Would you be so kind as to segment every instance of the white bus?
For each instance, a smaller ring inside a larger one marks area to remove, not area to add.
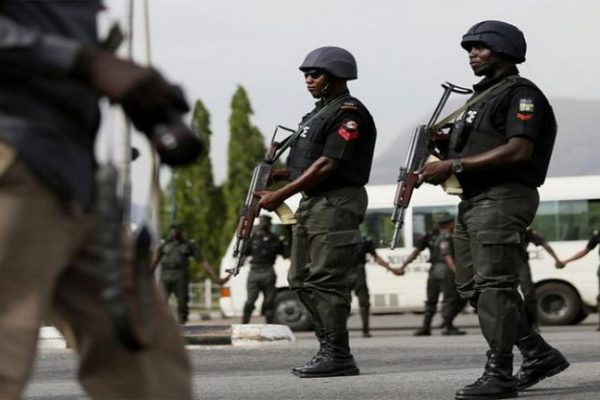
[[[559,258],[563,259],[584,248],[590,232],[600,226],[600,176],[548,178],[540,190],[541,201],[533,226],[552,246]],[[597,275],[598,255],[590,255],[559,270],[554,267],[554,261],[543,248],[530,245],[529,249],[532,277],[537,289],[539,318],[542,324],[574,324],[579,322],[592,310],[596,309],[598,290],[598,279]],[[410,207],[407,211],[400,244],[396,250],[388,250],[393,228],[390,218],[396,186],[392,185],[367,186],[369,197],[369,205],[366,217],[361,229],[375,241],[377,253],[397,267],[412,251],[414,242],[425,232],[433,227],[432,217],[434,213],[445,210],[455,214],[459,198],[445,194],[439,186],[424,185],[414,192]],[[425,250],[407,269],[405,276],[396,276],[369,260],[367,264],[367,278],[371,299],[371,313],[376,314],[424,311],[429,252]],[[296,330],[310,329],[310,322],[305,309],[287,285],[288,260],[279,257],[276,262],[277,290],[275,321],[287,325]],[[223,315],[227,317],[241,317],[246,294],[247,265],[237,277],[232,278],[222,290],[220,304]],[[233,239],[221,263],[221,275],[235,263],[232,257]],[[284,236],[289,237],[289,230],[274,224],[274,229]],[[298,198],[292,198],[290,206],[297,206]],[[355,311],[358,305],[354,297],[352,306]],[[261,299],[258,299],[256,310],[260,310]]]

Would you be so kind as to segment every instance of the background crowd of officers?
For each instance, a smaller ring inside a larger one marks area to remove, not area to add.
[[[192,398],[191,367],[177,323],[154,285],[148,286],[149,304],[148,309],[158,322],[149,343],[132,349],[119,341],[114,322],[105,301],[104,256],[98,249],[106,222],[98,219],[94,149],[99,119],[98,101],[102,96],[121,106],[138,131],[145,133],[164,162],[175,167],[191,160],[189,146],[177,147],[182,143],[195,143],[195,136],[174,117],[190,110],[181,91],[154,70],[117,57],[97,37],[95,21],[102,5],[99,0],[66,1],[0,1],[0,176],[0,270],[4,271],[0,286],[0,333],[0,398],[20,398],[32,370],[39,328],[46,316],[62,331],[72,334],[79,367],[78,376],[85,391],[93,398]],[[516,397],[518,392],[566,369],[570,363],[536,331],[534,310],[527,312],[517,287],[526,281],[525,237],[539,203],[537,188],[544,182],[557,129],[551,105],[537,86],[520,76],[516,65],[525,60],[526,42],[520,29],[501,21],[483,21],[470,28],[459,43],[467,52],[471,69],[482,80],[474,86],[476,97],[454,123],[446,159],[425,165],[418,173],[419,183],[440,184],[454,173],[464,188],[456,217],[438,216],[439,232],[420,241],[415,253],[429,246],[431,267],[427,287],[427,306],[421,334],[428,334],[440,291],[444,295],[442,315],[446,334],[461,334],[451,323],[465,300],[475,308],[488,348],[483,376],[456,392],[456,399],[490,399]],[[289,246],[271,234],[269,218],[261,218],[259,228],[242,257],[251,257],[244,322],[249,322],[258,291],[263,291],[267,322],[273,320],[274,259],[279,255],[292,259],[287,281],[309,313],[320,348],[306,363],[291,369],[300,379],[360,374],[350,348],[347,325],[352,289],[359,295],[364,335],[368,336],[369,299],[364,270],[365,254],[371,254],[378,264],[401,276],[407,263],[395,269],[379,257],[359,229],[367,208],[366,184],[369,180],[376,138],[376,126],[366,106],[349,92],[347,81],[358,78],[357,62],[351,53],[339,47],[321,47],[310,52],[300,66],[308,92],[316,101],[314,109],[302,117],[287,162],[287,182],[277,189],[258,192],[261,207],[272,212],[291,196],[302,194]],[[203,260],[195,245],[184,237],[181,225],[173,225],[153,263],[160,266],[164,293],[177,295],[179,323],[187,322],[188,259]],[[585,248],[561,263],[555,255],[558,268],[582,257],[598,245],[600,236],[596,230]],[[110,249],[108,256],[120,255],[110,266],[131,266],[130,251]],[[513,375],[513,349],[516,345],[524,358],[519,371]],[[215,280],[223,284],[209,265],[203,264]],[[545,243],[531,234],[533,244]]]

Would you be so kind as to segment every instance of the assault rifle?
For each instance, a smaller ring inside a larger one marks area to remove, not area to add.
[[[414,172],[420,170],[426,162],[429,157],[433,155],[437,158],[443,158],[442,152],[434,143],[438,131],[445,127],[447,118],[443,120],[441,124],[435,124],[451,93],[466,94],[472,93],[472,90],[457,86],[446,81],[442,86],[444,90],[443,94],[434,111],[432,116],[427,125],[418,125],[413,132],[410,143],[405,165],[400,168],[398,179],[397,188],[394,200],[394,210],[391,219],[395,225],[391,245],[391,249],[395,248],[397,244],[400,232],[404,223],[405,212],[409,205],[413,191],[417,185],[418,177]]]
[[[262,161],[254,168],[250,185],[246,197],[245,201],[240,211],[240,215],[236,231],[236,240],[233,251],[233,257],[237,259],[236,265],[232,268],[225,271],[237,277],[244,258],[243,254],[251,234],[255,218],[259,216],[261,209],[259,205],[260,197],[254,193],[265,190],[271,183],[273,178],[284,177],[286,173],[274,173],[273,168],[273,164],[281,153],[276,152],[281,149],[282,143],[275,142],[275,138],[279,128],[294,133],[294,130],[278,125],[274,132],[270,147],[267,151]],[[290,208],[284,203],[275,211],[283,225],[293,224],[296,222],[294,214]]]

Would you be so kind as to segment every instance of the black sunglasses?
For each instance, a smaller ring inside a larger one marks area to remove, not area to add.
[[[324,71],[320,70],[312,70],[304,72],[304,77],[307,78],[309,77],[313,79],[317,79],[323,75],[324,73]]]

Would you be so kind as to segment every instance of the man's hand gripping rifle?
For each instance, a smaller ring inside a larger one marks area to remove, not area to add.
[[[285,178],[285,172],[273,170],[273,164],[278,159],[281,154],[282,143],[275,142],[275,138],[279,128],[294,133],[294,130],[278,125],[274,132],[270,147],[266,153],[262,161],[254,168],[252,177],[245,201],[241,209],[239,221],[236,230],[236,240],[233,251],[233,255],[237,260],[236,264],[233,268],[226,270],[230,275],[237,276],[244,259],[243,254],[251,234],[255,218],[259,216],[261,208],[259,206],[260,197],[254,193],[265,190],[276,179]],[[294,214],[290,208],[285,203],[275,210],[283,225],[293,224],[296,222]]]
[[[460,87],[446,81],[442,86],[444,90],[443,94],[430,120],[427,125],[418,125],[412,134],[405,166],[400,168],[396,192],[394,200],[394,210],[391,219],[395,226],[390,248],[394,249],[397,245],[400,233],[404,223],[405,212],[409,205],[413,191],[417,187],[418,177],[414,172],[421,169],[430,155],[440,156],[441,152],[436,146],[435,142],[439,137],[438,133],[447,123],[446,119],[437,124],[435,124],[451,93],[466,94],[473,93],[470,89]]]

